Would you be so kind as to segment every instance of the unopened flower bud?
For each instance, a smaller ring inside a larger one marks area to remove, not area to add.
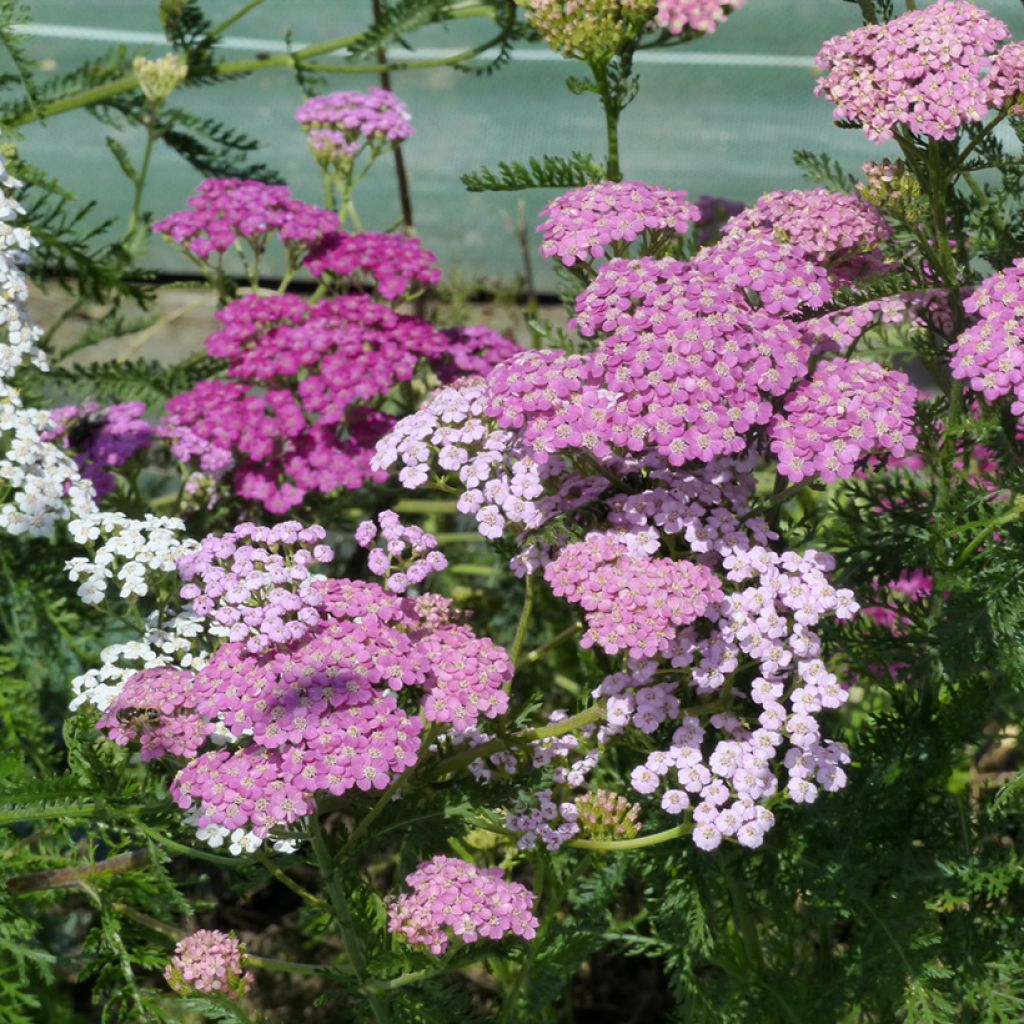
[[[164,102],[185,79],[188,73],[188,67],[177,54],[169,53],[155,61],[139,56],[133,62],[133,68],[140,87],[148,100],[155,105]]]

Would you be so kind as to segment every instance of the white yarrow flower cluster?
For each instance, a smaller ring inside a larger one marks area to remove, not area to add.
[[[76,542],[95,551],[92,558],[76,557],[67,562],[65,567],[72,582],[79,582],[78,595],[86,604],[99,604],[105,598],[109,580],[116,578],[122,598],[145,596],[149,591],[148,572],[176,572],[178,560],[198,546],[197,542],[184,536],[185,524],[180,518],[147,515],[141,520],[134,520],[119,512],[93,512],[73,520],[69,525],[69,533]]]
[[[20,183],[8,174],[0,160],[0,482],[0,530],[16,535],[47,536],[57,522],[95,510],[95,493],[91,483],[81,478],[77,465],[65,451],[41,437],[51,424],[48,412],[26,407],[12,379],[19,368],[29,363],[46,371],[46,357],[37,344],[42,332],[32,322],[24,306],[29,290],[22,267],[35,243],[28,230],[11,222],[25,211],[12,197]]]
[[[72,680],[73,699],[70,706],[72,712],[88,702],[104,713],[130,677],[143,670],[162,667],[175,667],[197,671],[205,665],[209,654],[204,650],[196,650],[196,642],[204,633],[203,620],[190,611],[184,611],[160,624],[158,613],[151,614],[146,621],[146,629],[140,640],[107,646],[100,654],[100,668],[90,670]]]

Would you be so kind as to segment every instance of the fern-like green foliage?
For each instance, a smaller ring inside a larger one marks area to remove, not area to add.
[[[805,179],[812,183],[843,192],[852,192],[857,178],[843,169],[839,161],[824,153],[816,154],[808,150],[796,150],[793,155],[793,161],[802,172]]]
[[[605,172],[603,165],[588,154],[574,152],[568,157],[547,156],[530,158],[526,164],[518,162],[500,162],[496,173],[488,168],[464,174],[460,178],[468,191],[515,191],[533,188],[573,188],[604,180]]]

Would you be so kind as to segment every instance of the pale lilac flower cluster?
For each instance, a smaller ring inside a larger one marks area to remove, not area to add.
[[[357,527],[354,536],[358,545],[369,551],[368,568],[375,575],[386,578],[385,587],[393,593],[403,593],[411,586],[419,586],[432,573],[444,570],[448,564],[444,554],[437,550],[437,539],[416,525],[405,526],[394,511],[387,510],[379,514],[377,522],[366,520]],[[378,535],[384,546],[375,546]],[[394,560],[398,561],[397,572],[393,564]]]
[[[954,378],[968,381],[971,388],[990,402],[1009,395],[1014,399],[1010,409],[1016,417],[1024,414],[1024,347],[1022,343],[1024,316],[1024,258],[1020,258],[1010,266],[983,281],[964,302],[965,311],[977,317],[977,321],[961,333],[952,346],[951,373]]]
[[[442,360],[447,349],[446,336],[425,321],[400,314],[365,295],[353,294],[326,299],[311,306],[296,296],[243,296],[217,312],[222,325],[206,342],[211,355],[228,360],[228,379],[201,380],[193,389],[169,400],[157,433],[171,440],[172,452],[183,461],[197,460],[199,469],[219,476],[231,471],[233,486],[238,496],[263,503],[270,513],[281,514],[302,501],[310,491],[329,493],[340,488],[354,489],[383,476],[370,466],[374,445],[393,423],[393,418],[371,406],[399,383],[411,379],[421,360]]]
[[[769,429],[771,451],[778,457],[778,472],[793,482],[816,476],[826,481],[852,477],[856,464],[872,453],[889,453],[899,459],[918,445],[913,423],[917,393],[904,372],[887,369],[876,363],[837,359],[821,363],[810,379],[798,386],[786,400],[783,412],[772,419]]]
[[[349,168],[365,149],[376,155],[391,145],[403,141],[414,134],[408,109],[396,95],[382,88],[373,88],[367,92],[340,91],[310,98],[299,107],[295,116],[305,132],[313,154],[322,165]]]
[[[884,261],[879,248],[892,236],[892,230],[878,209],[858,196],[839,193],[822,188],[811,190],[777,191],[762,195],[754,206],[748,208],[730,221],[724,233],[724,241],[764,233],[798,246],[808,257],[829,269],[839,282],[855,280],[884,269]]]
[[[697,698],[722,694],[727,678],[745,660],[754,660],[759,674],[743,690],[732,689],[729,705],[715,712],[715,699],[681,710],[676,702],[671,717],[680,721],[667,748],[653,751],[632,773],[633,789],[645,795],[660,793],[662,810],[676,815],[692,808],[694,844],[705,850],[715,849],[727,837],[752,848],[760,845],[774,818],[766,805],[778,792],[778,772],[785,771],[787,795],[796,802],[813,802],[820,788],[830,791],[844,787],[846,779],[842,766],[850,759],[845,747],[822,737],[818,714],[844,704],[848,694],[822,660],[822,642],[813,628],[827,616],[850,620],[859,610],[850,592],[833,588],[825,575],[835,566],[830,557],[815,552],[779,554],[759,545],[721,550],[725,580],[734,585],[720,606],[721,614],[713,630],[672,662],[679,667],[689,666],[690,683]],[[643,691],[655,685],[654,665],[642,662],[603,683],[598,692],[609,697],[609,722],[621,721],[621,710],[612,703],[622,694],[638,707]]]
[[[624,652],[634,659],[655,657],[671,650],[681,628],[704,616],[723,597],[720,582],[707,567],[684,560],[651,557],[648,553],[629,548],[629,533],[620,537],[594,532],[578,542],[563,547],[556,558],[545,567],[544,575],[554,594],[584,608],[588,629],[579,643],[585,648],[597,644],[605,653],[613,655]]]
[[[523,884],[506,881],[500,868],[481,868],[455,858],[439,855],[423,863],[405,879],[413,892],[388,899],[388,929],[413,945],[426,946],[436,957],[445,954],[453,937],[467,945],[483,939],[499,940],[511,934],[527,940],[535,938],[539,923],[533,912],[536,897]]]
[[[275,646],[298,641],[320,624],[323,592],[317,584],[325,578],[313,572],[311,566],[333,561],[334,550],[323,542],[327,532],[318,525],[303,527],[293,520],[269,527],[243,522],[226,534],[207,536],[197,547],[178,560],[177,569],[183,583],[180,594],[197,615],[210,619],[209,634],[244,643],[249,652],[260,654]]]
[[[178,942],[173,956],[165,969],[164,976],[171,988],[180,995],[189,996],[201,993],[240,998],[248,993],[255,979],[252,973],[244,969],[245,947],[235,937],[219,931],[203,929],[195,932]]]
[[[337,214],[294,199],[286,186],[270,185],[257,181],[228,178],[203,180],[187,203],[189,209],[173,213],[153,224],[153,230],[166,236],[201,265],[208,265],[213,258],[218,261],[239,242],[246,242],[256,256],[262,254],[273,236],[277,234],[287,250],[291,266],[298,266],[306,252],[324,236],[338,228]]]
[[[996,96],[992,95],[986,75],[999,44],[1011,34],[1005,24],[967,0],[942,0],[927,7],[908,12],[882,24],[868,25],[824,42],[816,62],[825,73],[815,86],[815,94],[827,96],[835,105],[835,118],[856,122],[874,142],[890,139],[900,127],[932,139],[953,140],[965,125],[982,121],[993,105],[999,106],[1004,88],[996,77]]]
[[[709,34],[715,32],[717,28],[730,14],[744,6],[746,0],[658,0],[655,20],[657,25],[676,35],[689,31]]]
[[[555,257],[568,268],[580,263],[588,264],[607,255],[624,256],[630,243],[643,238],[645,251],[655,248],[675,235],[686,234],[690,224],[699,220],[700,212],[696,206],[686,200],[687,192],[669,190],[639,182],[606,182],[584,186],[564,194],[547,204],[541,212],[542,223],[537,230],[543,232],[542,255],[547,258]]]
[[[422,289],[438,283],[442,277],[434,254],[422,246],[418,239],[397,233],[377,233],[365,232],[357,234],[333,232],[322,239],[311,251],[305,261],[305,267],[317,278],[326,277],[348,279],[360,283],[367,279],[383,299],[390,301],[405,297],[414,283]]]
[[[103,408],[96,402],[87,402],[82,405],[61,407],[49,411],[53,427],[43,435],[44,440],[57,441],[72,453],[83,478],[92,482],[98,500],[116,490],[116,479],[109,469],[123,466],[133,455],[151,446],[155,429],[143,417],[146,405],[141,402],[122,403]]]

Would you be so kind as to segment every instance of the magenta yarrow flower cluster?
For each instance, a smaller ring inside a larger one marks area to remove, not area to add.
[[[977,321],[961,333],[952,346],[951,372],[954,379],[967,380],[971,389],[991,402],[1006,396],[1012,396],[1011,412],[1016,416],[1024,415],[1024,274],[1024,257],[1005,269],[984,280],[963,303],[965,311],[977,317]]]
[[[434,955],[444,955],[453,939],[469,945],[484,939],[497,940],[512,935],[528,940],[535,938],[540,923],[532,911],[537,898],[523,884],[506,881],[500,868],[481,868],[455,858],[439,855],[422,864],[405,879],[413,892],[388,899],[388,928],[391,933],[401,935],[410,945],[424,946]]]
[[[390,301],[405,297],[415,283],[421,289],[439,283],[441,276],[434,254],[422,246],[418,239],[401,234],[365,232],[352,234],[336,231],[324,236],[312,249],[303,264],[315,278],[322,278],[327,275],[357,283],[369,281],[383,299]]]
[[[868,25],[824,42],[816,62],[825,73],[816,84],[815,94],[827,96],[835,105],[835,118],[856,122],[874,142],[888,140],[901,128],[925,137],[952,141],[964,126],[982,121],[991,109],[997,109],[1021,90],[1019,50],[1013,49],[1000,61],[999,45],[1011,35],[1006,25],[968,0],[941,0],[923,9],[910,11],[883,24]]]
[[[245,947],[235,937],[219,931],[202,929],[177,942],[173,956],[165,969],[164,976],[171,988],[180,995],[209,994],[240,998],[247,994],[255,980],[252,973],[244,969]]]
[[[372,159],[385,149],[414,135],[410,115],[406,106],[394,93],[381,88],[373,88],[366,92],[343,91],[312,97],[298,108],[295,117],[306,133],[311,150],[319,163],[342,171],[350,170],[359,155],[366,151]]]
[[[174,213],[153,224],[153,230],[166,236],[202,265],[209,264],[214,257],[220,258],[239,243],[245,242],[257,256],[263,253],[274,235],[280,238],[288,254],[290,266],[297,267],[308,250],[324,236],[338,228],[337,215],[330,211],[294,199],[286,186],[270,185],[257,181],[230,178],[204,180],[187,203],[189,209]]]
[[[359,294],[326,299],[312,306],[297,296],[243,296],[216,313],[223,326],[207,340],[209,354],[228,360],[227,379],[206,380],[168,402],[158,433],[170,440],[173,453],[184,462],[196,461],[200,470],[218,475],[232,471],[234,489],[240,497],[261,502],[271,513],[280,514],[303,501],[308,493],[352,489],[384,477],[370,466],[374,444],[395,421],[369,405],[414,375],[421,360],[443,360],[447,347],[445,335],[424,321],[400,314]]]
[[[78,406],[61,407],[49,411],[53,427],[41,435],[43,441],[56,441],[72,453],[83,478],[92,482],[97,500],[116,490],[116,477],[109,471],[127,463],[132,456],[151,446],[155,428],[143,418],[145,403],[132,402],[103,407],[91,401]]]
[[[542,224],[536,229],[544,234],[540,252],[547,258],[555,258],[568,267],[602,258],[611,250],[613,255],[623,256],[629,244],[642,237],[646,240],[645,248],[656,247],[673,236],[685,234],[691,224],[699,219],[700,213],[697,207],[686,201],[686,191],[674,191],[632,181],[628,182],[606,182],[584,186],[561,196],[549,203],[541,212]]]
[[[402,599],[375,584],[344,580],[302,579],[301,606],[292,620],[280,608],[295,581],[288,561],[302,569],[327,552],[300,548],[279,563],[236,541],[247,538],[277,548],[320,540],[320,529],[285,523],[271,529],[244,524],[227,537],[223,553],[214,538],[204,541],[199,560],[207,592],[194,599],[199,603],[216,589],[219,606],[261,616],[258,651],[248,640],[223,643],[195,672],[165,667],[134,674],[112,700],[98,727],[121,746],[138,741],[146,761],[169,754],[189,759],[171,782],[171,794],[205,842],[220,846],[229,836],[233,852],[255,850],[276,829],[289,826],[314,811],[316,794],[379,790],[417,761],[424,722],[440,723],[454,733],[476,728],[481,719],[505,713],[514,668],[505,650],[454,620],[450,604],[441,598]],[[234,565],[250,557],[256,568],[244,575],[220,572],[229,557]],[[246,576],[265,577],[263,591],[245,587]],[[270,587],[275,575],[283,573],[280,587]]]
[[[657,0],[656,25],[675,35],[687,31],[711,34],[733,12],[742,8],[747,0]]]
[[[260,655],[274,646],[299,641],[322,621],[319,610],[324,598],[320,584],[325,578],[311,571],[312,565],[331,562],[335,556],[331,547],[323,542],[327,531],[316,525],[303,528],[295,521],[268,527],[244,523],[222,536],[211,535],[178,561],[178,572],[184,584],[179,594],[196,614],[211,619],[210,634],[245,643],[247,651]]]
[[[360,523],[354,534],[357,545],[369,551],[368,568],[374,575],[385,577],[385,587],[393,593],[403,594],[411,586],[420,586],[430,574],[447,569],[447,559],[437,548],[437,538],[416,525],[403,525],[398,515],[391,510],[380,512],[376,522],[369,520]],[[378,538],[384,546],[374,546]]]

